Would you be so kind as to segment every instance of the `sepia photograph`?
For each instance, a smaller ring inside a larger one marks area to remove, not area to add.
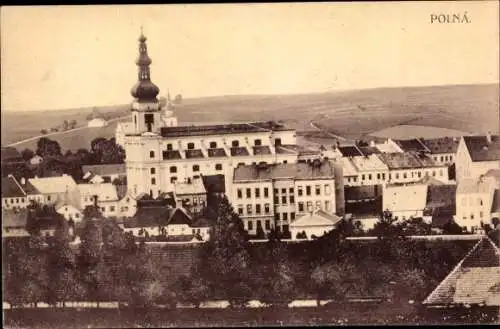
[[[35,329],[395,325],[500,325],[500,2],[479,1],[244,3],[113,5],[1,6],[1,74],[2,274],[3,328]]]

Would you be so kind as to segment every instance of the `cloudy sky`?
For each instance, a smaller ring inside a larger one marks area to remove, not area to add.
[[[477,2],[366,3],[298,4],[208,5],[8,7],[1,7],[1,82],[2,110],[36,110],[119,104],[131,101],[129,92],[137,77],[137,69],[134,63],[137,56],[137,39],[143,24],[152,61],[152,79],[160,88],[163,96],[169,88],[173,95],[180,93],[186,98],[230,94],[261,94],[322,92],[331,90],[369,88],[385,86],[408,86],[499,82],[499,6],[497,1]],[[430,24],[430,14],[465,14],[471,19],[469,24]]]

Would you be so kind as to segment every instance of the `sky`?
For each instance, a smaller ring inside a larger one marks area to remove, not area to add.
[[[137,79],[138,39],[141,25],[148,40],[148,50],[153,62],[151,69],[152,81],[160,87],[160,95],[181,94],[186,98],[235,94],[288,94],[398,86],[418,86],[454,84],[499,83],[499,3],[495,1],[453,2],[441,2],[244,4],[68,6],[1,7],[1,111],[24,111],[124,104],[131,101],[130,89]],[[466,12],[470,24],[431,23],[431,14],[462,14]]]

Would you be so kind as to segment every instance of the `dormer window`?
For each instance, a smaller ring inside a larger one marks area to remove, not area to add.
[[[187,146],[188,149],[194,149],[195,147],[194,143],[188,143]]]
[[[217,143],[215,142],[210,142],[210,146],[209,144],[210,148],[217,148]]]

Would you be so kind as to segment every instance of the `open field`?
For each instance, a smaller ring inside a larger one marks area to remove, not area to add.
[[[459,85],[424,87],[384,88],[350,91],[342,91],[302,95],[242,96],[227,96],[186,99],[175,110],[181,124],[188,122],[229,122],[264,120],[282,120],[288,125],[300,131],[312,131],[311,122],[337,135],[353,139],[362,137],[390,127],[401,125],[428,126],[458,130],[463,132],[482,133],[489,131],[494,133],[499,131],[499,87],[493,83],[485,85]],[[86,123],[85,118],[93,109],[84,109],[38,112],[2,113],[2,145],[6,145],[22,139],[38,135],[42,127],[53,126],[53,121],[76,120],[80,126]],[[86,129],[70,134],[53,137],[65,148],[75,149],[88,146],[90,141],[97,136],[111,138],[114,134],[115,123],[103,129]],[[98,107],[100,113],[109,113],[116,117],[126,115],[129,106],[121,105],[114,107]],[[414,129],[418,135],[412,137],[434,137],[437,131],[428,132],[424,129]],[[21,148],[33,146],[28,143],[15,146]]]
[[[96,328],[179,327],[240,326],[260,326],[301,325],[306,326],[319,325],[390,324],[436,324],[495,323],[495,310],[478,310],[470,311],[471,316],[466,316],[466,312],[458,313],[442,310],[436,311],[425,311],[417,306],[388,304],[384,303],[367,305],[345,303],[319,307],[298,308],[290,309],[178,309],[174,310],[160,309],[141,311],[109,309],[28,309],[4,310],[4,322],[5,328]]]

